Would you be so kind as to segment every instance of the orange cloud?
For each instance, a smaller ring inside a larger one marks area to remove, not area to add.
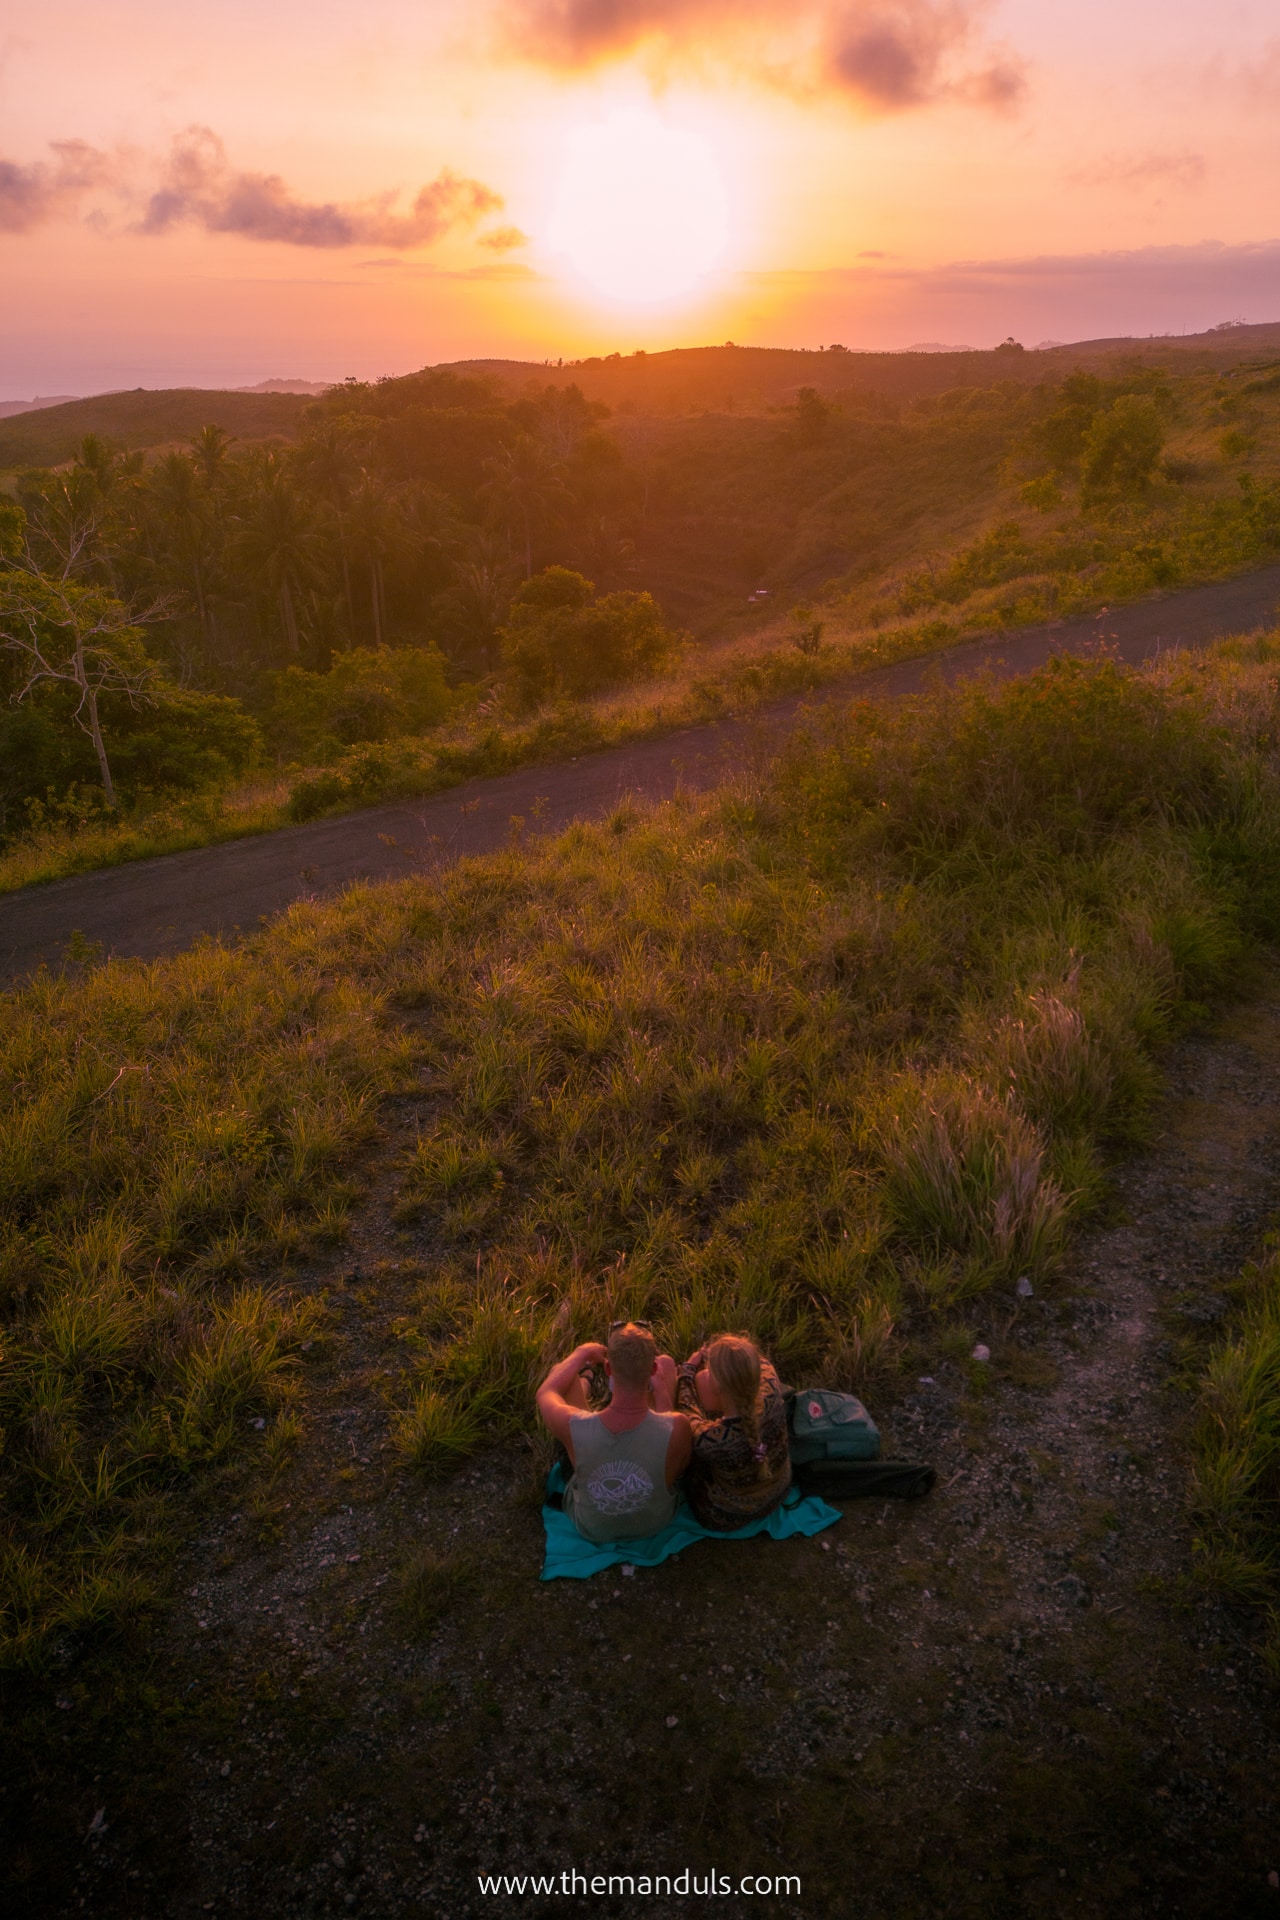
[[[404,249],[434,242],[453,227],[469,225],[503,205],[500,197],[481,183],[445,171],[420,190],[408,211],[398,211],[394,191],[352,204],[306,202],[295,196],[280,176],[236,171],[229,166],[222,140],[207,127],[192,126],[174,141],[164,186],[151,195],[138,232],[159,234],[180,223],[193,223],[215,233],[236,233],[252,239],[316,248],[339,248],[358,244]]]
[[[529,245],[529,236],[516,226],[508,225],[481,233],[476,241],[478,245],[497,252],[507,252]]]
[[[500,196],[483,183],[445,170],[419,190],[409,207],[401,207],[394,189],[357,202],[312,202],[297,196],[279,175],[241,171],[230,166],[222,140],[208,127],[193,126],[177,137],[161,167],[161,184],[148,190],[138,184],[139,163],[134,156],[110,156],[79,141],[52,142],[53,162],[24,165],[0,159],[0,230],[23,233],[55,219],[75,217],[88,193],[102,188],[143,211],[131,230],[142,235],[162,235],[180,224],[303,248],[336,249],[357,245],[403,250],[430,244],[454,229],[468,228],[504,206]],[[524,243],[509,227],[484,241],[500,249]]]

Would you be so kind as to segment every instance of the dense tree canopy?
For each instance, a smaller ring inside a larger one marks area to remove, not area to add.
[[[1156,366],[1119,364],[899,398],[862,386],[797,388],[790,403],[737,411],[733,394],[700,393],[681,417],[610,412],[575,386],[531,383],[517,396],[483,375],[434,368],[402,379],[338,385],[299,412],[296,439],[240,442],[215,422],[146,456],[89,433],[65,465],[22,472],[0,508],[0,838],[98,790],[106,803],[225,780],[263,754],[303,767],[432,728],[466,702],[468,684],[515,707],[583,697],[655,672],[681,648],[690,616],[726,624],[764,583],[841,579],[871,622],[956,605],[1029,577],[1040,597],[1010,597],[1010,619],[1052,609],[1055,578],[1100,560],[1108,542],[1078,519],[1040,534],[1009,503],[1043,512],[1117,514],[1179,480],[1164,448],[1184,391]],[[1270,538],[1270,494],[1239,495],[1214,539],[1242,556]],[[1148,574],[1158,584],[1177,572],[1155,543]],[[1212,391],[1215,420],[1241,401]],[[1232,459],[1255,441],[1233,426]]]

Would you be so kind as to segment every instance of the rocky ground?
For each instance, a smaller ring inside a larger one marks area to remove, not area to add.
[[[177,1603],[110,1688],[67,1672],[31,1707],[58,1728],[34,1787],[11,1776],[0,1810],[23,1794],[27,1818],[8,1864],[13,1911],[104,1916],[468,1916],[491,1912],[685,1915],[700,1896],[481,1894],[478,1874],[564,1873],[800,1876],[801,1893],[713,1895],[713,1911],[805,1916],[1280,1916],[1280,1713],[1252,1644],[1254,1623],[1195,1590],[1185,1498],[1190,1379],[1229,1306],[1230,1282],[1276,1215],[1280,1122],[1280,982],[1268,976],[1250,1004],[1170,1053],[1168,1096],[1151,1149],[1120,1170],[1109,1220],[1083,1237],[1042,1297],[990,1299],[927,1353],[882,1412],[889,1451],[932,1459],[939,1484],[923,1503],[855,1502],[816,1540],[699,1546],[663,1569],[541,1586],[537,1459],[511,1450],[426,1486],[394,1467],[388,1421],[409,1357],[394,1325],[414,1278],[412,1253],[375,1192],[341,1270],[311,1276],[329,1288],[334,1320],[309,1357],[306,1442],[276,1480],[227,1482],[181,1568]]]

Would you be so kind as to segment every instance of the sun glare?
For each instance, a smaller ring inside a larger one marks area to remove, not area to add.
[[[726,199],[720,168],[708,142],[695,133],[671,128],[652,115],[634,110],[573,131],[568,137],[564,165],[548,236],[552,249],[566,256],[577,272],[605,297],[630,304],[667,301],[689,291],[719,260],[728,242]]]

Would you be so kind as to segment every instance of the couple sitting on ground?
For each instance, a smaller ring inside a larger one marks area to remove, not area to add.
[[[538,1392],[537,1403],[546,1426],[564,1446],[573,1470],[564,1494],[563,1509],[586,1539],[602,1545],[657,1534],[676,1517],[680,1481],[695,1518],[707,1529],[730,1532],[767,1515],[783,1501],[791,1482],[786,1404],[776,1371],[748,1338],[731,1335],[718,1336],[680,1365],[662,1353],[645,1322],[625,1321],[611,1326],[607,1345],[584,1343],[551,1370]],[[603,1406],[590,1408],[589,1377],[603,1363],[611,1392]]]

